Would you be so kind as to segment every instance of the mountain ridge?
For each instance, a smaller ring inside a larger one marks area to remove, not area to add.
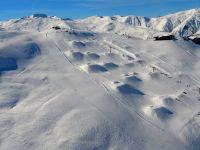
[[[141,16],[92,16],[87,18],[75,20],[66,19],[62,19],[54,16],[48,16],[44,14],[36,14],[29,17],[25,17],[20,19],[11,20],[0,23],[1,27],[6,29],[17,30],[38,30],[40,27],[40,30],[46,30],[54,26],[61,26],[62,28],[73,29],[85,30],[97,32],[108,32],[117,33],[121,35],[126,35],[146,39],[151,38],[156,35],[161,35],[172,34],[176,36],[185,37],[190,36],[196,33],[200,32],[200,10],[198,7],[197,9],[193,9],[175,13],[166,15],[159,17],[150,18]]]

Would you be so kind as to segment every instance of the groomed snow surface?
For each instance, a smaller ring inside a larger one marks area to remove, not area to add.
[[[106,30],[102,30],[97,26],[90,28],[86,20],[76,21],[69,20],[65,21],[56,17],[50,17],[43,14],[37,14],[33,16],[1,23],[0,40],[0,150],[7,150],[76,150],[200,150],[200,144],[200,50],[200,46],[189,41],[179,38],[173,41],[160,41],[146,40],[136,37],[129,37]],[[199,13],[199,9],[175,14],[174,16],[184,18],[182,14],[190,14]],[[147,17],[139,24],[146,28]],[[144,32],[140,28],[136,31],[143,36]],[[102,26],[101,22],[94,20],[95,24]],[[167,16],[176,22],[172,14]],[[58,30],[52,29],[56,26],[61,26]],[[116,16],[111,19],[116,21]],[[124,30],[129,31],[129,26]],[[103,16],[104,21],[108,20]]]

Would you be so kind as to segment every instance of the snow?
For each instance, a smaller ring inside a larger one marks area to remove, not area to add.
[[[141,16],[111,16],[113,17],[105,16],[94,16],[83,19],[77,20],[61,19],[57,17],[53,16],[48,16],[44,14],[35,14],[29,17],[22,18],[0,23],[0,26],[12,30],[25,30],[29,31],[32,30],[43,31],[52,27],[57,26],[61,27],[62,29],[66,29],[68,30],[73,29],[81,31],[84,30],[95,32],[105,32],[118,34],[126,37],[133,38],[150,39],[156,36],[159,36],[172,34],[176,36],[181,36],[185,37],[190,36],[199,32],[200,28],[200,9],[193,9],[185,11],[176,13],[160,17],[154,18],[149,18]],[[71,33],[73,34],[73,30]]]
[[[164,16],[155,18],[150,18],[139,16],[122,16],[106,17],[108,16],[102,17],[97,17],[95,16],[80,20],[78,20],[79,24],[87,25],[87,29],[97,32],[110,32],[117,33],[121,35],[127,35],[135,37],[144,38],[142,39],[152,38],[155,34],[164,35],[169,34],[173,34],[179,36],[189,36],[196,33],[200,28],[200,9],[191,9],[193,10],[189,10],[177,13]]]
[[[7,29],[10,30],[19,31],[17,30],[24,31],[41,31],[48,30],[53,27],[56,26],[58,26],[64,29],[69,29],[70,27],[66,24],[59,18],[55,17],[34,17],[30,16],[32,17],[27,17],[19,19],[10,20],[5,22],[1,22],[0,24],[2,27]]]
[[[198,25],[199,9],[190,10],[157,18],[150,19],[143,17],[123,17],[119,16],[109,17],[92,17],[81,20],[63,20],[56,17],[29,17],[2,22],[0,24],[5,29],[0,31],[0,149],[10,150],[14,149],[19,150],[28,149],[32,150],[39,149],[63,149],[82,150],[95,149],[110,150],[114,149],[141,150],[190,150],[199,150],[200,128],[199,117],[200,111],[200,76],[199,72],[200,60],[200,49],[198,45],[180,38],[173,41],[165,41],[143,40],[154,35],[175,33],[183,33],[189,35],[191,31],[197,31],[196,35],[200,30]],[[182,30],[183,24],[190,25],[188,29]],[[53,30],[53,26],[63,27],[59,30]]]

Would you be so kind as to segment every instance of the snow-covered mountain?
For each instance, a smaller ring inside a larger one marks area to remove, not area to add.
[[[196,33],[196,32],[200,32],[200,9],[194,9],[186,11],[155,18],[150,18],[138,16],[114,16],[110,17],[106,16],[95,16],[84,19],[72,21],[73,20],[63,20],[56,17],[50,17],[43,15],[42,17],[37,14],[30,17],[26,17],[21,19],[12,20],[5,22],[1,23],[2,27],[15,30],[44,30],[48,29],[53,26],[58,25],[62,27],[83,30],[87,30],[97,32],[111,32],[116,33],[122,35],[132,36],[146,39],[147,38],[151,38],[157,35],[162,35],[173,34],[177,36],[181,36],[185,37],[190,36]]]
[[[150,27],[159,31],[170,32],[174,34],[176,34],[182,36],[189,36],[196,33],[196,32],[200,30],[200,9],[192,9],[192,10],[181,12],[170,15],[165,16],[157,18],[154,20],[153,18],[150,24]]]
[[[33,15],[29,17],[25,17],[20,19],[14,19],[4,22],[0,23],[1,27],[6,29],[11,30],[20,31],[18,30],[25,31],[41,31],[48,30],[52,27],[58,25],[61,27],[65,28],[69,28],[67,24],[61,19],[57,17],[50,17],[50,16],[45,18],[43,17],[34,17],[34,15]]]
[[[188,40],[183,39],[162,41],[143,40],[155,36],[173,34],[177,36],[189,36],[198,37],[200,32],[199,21],[199,9],[191,10],[156,18],[137,17],[133,16],[124,17],[120,16],[108,17],[91,17],[79,20],[61,19],[57,17],[38,14],[23,18],[0,22],[0,150],[34,150],[38,149],[57,150],[159,150],[200,150],[200,70],[200,46]]]
[[[189,36],[195,33],[200,30],[200,9],[193,9],[191,10],[190,10],[173,14],[156,18],[150,18],[134,16],[128,16],[122,17],[124,16],[104,17],[91,17],[81,20],[80,22],[87,25],[88,28],[93,31],[111,31],[123,34],[126,34],[134,36],[135,35],[141,37],[152,37],[152,35],[157,34],[160,32],[160,34],[164,34],[163,32],[173,34],[180,36]]]

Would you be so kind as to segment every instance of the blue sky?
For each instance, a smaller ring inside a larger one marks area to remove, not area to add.
[[[101,16],[106,15],[112,16],[113,15],[137,15],[150,17],[154,16],[158,16],[170,13],[189,9],[194,8],[200,8],[200,0],[1,0],[0,9],[0,20],[6,20],[12,18],[17,18],[30,15],[34,13],[45,13],[49,15],[54,15],[65,18],[74,18],[72,19],[82,18],[95,15]]]

